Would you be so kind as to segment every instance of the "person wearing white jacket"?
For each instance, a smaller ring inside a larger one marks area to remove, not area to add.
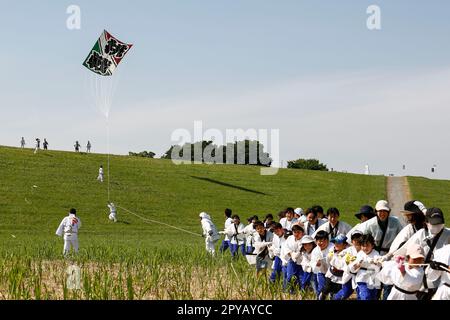
[[[72,208],[69,212],[69,215],[64,218],[63,219],[60,224],[56,231],[56,235],[63,237],[64,241],[64,245],[63,254],[65,255],[69,254],[71,247],[76,254],[78,251],[78,231],[81,226],[81,220],[76,215],[76,209]]]
[[[348,271],[344,251],[347,245],[347,240],[346,236],[342,234],[339,234],[330,241],[334,244],[334,248],[329,251],[328,256],[329,267],[325,275],[326,281],[325,285],[320,295],[319,300],[325,300],[330,293],[333,300],[344,300],[350,297],[353,291],[351,279],[351,275]]]
[[[450,269],[450,244],[448,244],[443,247],[439,249],[434,252],[434,259],[430,263],[430,268],[427,268],[427,276],[431,281],[435,281],[440,279],[440,284],[436,292],[432,298],[432,300],[450,300],[450,273],[444,269]]]
[[[343,256],[344,254],[346,265],[346,270],[345,272],[349,273],[351,277],[352,289],[356,291],[357,296],[357,300],[360,300],[359,291],[356,280],[356,272],[351,272],[349,266],[351,262],[355,261],[358,253],[361,249],[362,240],[363,234],[359,230],[355,230],[350,234],[351,240],[351,246],[342,251]]]
[[[283,285],[285,290],[289,284],[291,294],[296,288],[300,288],[301,284],[301,280],[303,276],[303,270],[301,264],[301,257],[302,259],[301,250],[301,240],[304,234],[304,229],[298,225],[294,225],[292,228],[292,232],[293,234],[288,237],[281,250],[281,254],[280,256],[283,262],[283,264],[287,265],[286,270],[286,277]]]
[[[270,282],[275,283],[279,279],[286,279],[286,274],[287,266],[282,263],[280,256],[282,248],[286,240],[285,235],[285,230],[280,223],[275,223],[272,228],[274,234],[273,239],[272,246],[269,247],[269,255],[274,261],[272,267],[272,272],[269,278]]]
[[[306,218],[307,216],[307,221],[304,225],[305,235],[309,235],[312,236],[318,228],[326,222],[326,221],[323,220],[318,218],[317,213],[317,212],[310,208],[308,208],[305,212]],[[315,237],[316,236],[312,237],[315,238]]]
[[[387,255],[394,240],[401,231],[403,227],[400,221],[395,217],[389,215],[391,210],[387,201],[385,200],[379,200],[376,204],[375,208],[377,216],[361,224],[358,228],[364,234],[368,234],[372,235],[375,241],[375,250],[379,252],[380,255]],[[383,284],[383,300],[386,300],[393,286]]]
[[[356,224],[346,235],[348,240],[347,240],[349,244],[353,244],[351,242],[351,237],[353,233],[357,231],[360,232],[359,230],[359,226],[364,222],[376,216],[374,209],[369,205],[365,205],[360,208],[359,212],[355,214],[355,216],[359,221],[360,219],[360,223]]]
[[[225,236],[224,239],[221,244],[219,251],[222,253],[226,251],[230,246],[230,239],[226,232],[227,228],[233,224],[233,219],[231,218],[232,214],[232,210],[228,208],[226,208],[224,212],[225,218],[226,218],[224,226],[224,231]]]
[[[232,216],[233,223],[227,227],[225,231],[225,235],[230,239],[230,249],[232,257],[237,257],[238,251],[240,247],[242,255],[245,256],[245,234],[244,232],[245,226],[240,222],[240,218],[237,214]]]
[[[255,251],[254,244],[254,238],[256,231],[254,228],[254,223],[258,220],[256,216],[253,216],[247,219],[249,225],[245,226],[245,227],[243,231],[245,235],[246,247],[246,254],[251,254]]]
[[[107,205],[110,210],[110,213],[108,217],[110,221],[117,222],[117,210],[114,204],[115,203],[110,202],[109,201]]]
[[[445,222],[443,212],[438,208],[429,208],[426,213],[426,228],[421,229],[414,234],[404,245],[394,252],[389,254],[391,256],[397,256],[395,255],[405,256],[407,248],[411,243],[415,243],[419,245],[423,248],[425,256],[425,263],[429,263],[432,259],[434,252],[439,249],[450,243],[450,229],[445,228]],[[430,300],[434,294],[439,284],[439,282],[427,278],[427,267],[426,269],[422,287],[418,295],[419,300]],[[387,256],[386,260],[390,258]]]
[[[254,238],[254,248],[255,246],[254,254],[256,254],[256,266],[257,276],[261,276],[266,271],[268,267],[271,262],[269,255],[269,248],[272,244],[273,238],[273,234],[264,227],[264,222],[258,221],[253,224],[256,231]]]
[[[343,221],[339,221],[340,216],[339,209],[332,207],[327,210],[327,214],[328,220],[323,224],[313,233],[312,237],[314,238],[316,233],[321,230],[325,231],[329,234],[330,240],[336,237],[340,234],[345,235],[353,228],[350,225]]]
[[[405,203],[403,213],[407,219],[408,223],[400,232],[397,236],[392,243],[390,247],[389,253],[393,253],[402,246],[419,230],[426,227],[425,219],[426,209],[424,205],[420,202],[416,200],[412,200]]]
[[[349,268],[350,272],[356,273],[356,281],[358,286],[359,296],[359,300],[377,300],[378,296],[378,291],[381,286],[380,280],[376,276],[380,269],[378,265],[373,262],[380,258],[379,252],[374,249],[375,245],[375,241],[372,235],[368,234],[363,236],[361,241],[362,245],[362,249],[358,253],[354,262],[350,263]]]
[[[303,275],[301,281],[301,289],[304,290],[308,289],[311,286],[317,296],[318,295],[317,288],[317,282],[316,275],[313,273],[311,265],[311,254],[313,250],[316,246],[314,239],[310,236],[304,235],[301,240],[301,264],[303,271]]]
[[[323,290],[325,283],[325,275],[329,267],[327,257],[329,250],[333,249],[333,244],[329,242],[329,237],[327,232],[322,230],[316,233],[315,240],[317,245],[314,249],[311,254],[311,260],[310,264],[312,268],[312,270],[315,274],[317,279],[317,295],[319,299],[319,293]]]
[[[424,255],[423,250],[418,244],[412,244],[407,248],[407,257],[397,256],[395,261],[387,261],[383,263],[383,267],[381,271],[378,275],[378,278],[384,283],[391,283],[394,285],[387,299],[388,300],[417,300],[417,293],[421,286],[424,272],[423,266],[421,265],[424,261]],[[407,265],[404,264],[406,260]]]
[[[205,241],[206,249],[211,255],[215,255],[215,245],[217,241],[218,241],[220,237],[217,231],[216,227],[212,221],[210,216],[205,212],[201,212],[199,215],[203,232],[203,237],[205,237]]]
[[[279,223],[281,224],[283,228],[289,231],[293,230],[292,229],[292,226],[298,221],[296,220],[298,219],[294,218],[294,209],[292,208],[287,208],[285,211],[286,216],[285,217],[280,219]]]

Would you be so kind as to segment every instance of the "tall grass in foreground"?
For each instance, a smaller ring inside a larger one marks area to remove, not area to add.
[[[87,300],[134,299],[245,299],[296,299],[311,298],[310,294],[301,293],[289,294],[283,292],[281,283],[269,284],[266,277],[257,278],[253,267],[248,265],[244,258],[233,260],[229,257],[229,253],[212,258],[201,250],[191,249],[177,252],[166,250],[139,251],[90,247],[81,251],[78,255],[64,259],[49,248],[41,247],[33,250],[25,249],[12,253],[5,251],[0,251],[0,299],[83,299]],[[78,286],[69,285],[69,272],[76,266],[80,269]]]

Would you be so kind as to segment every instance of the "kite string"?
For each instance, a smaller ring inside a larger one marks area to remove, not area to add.
[[[202,236],[200,234],[196,233],[180,228],[170,225],[166,223],[161,222],[147,218],[141,216],[127,209],[117,205],[117,207],[122,209],[129,213],[134,215],[142,220],[147,223],[149,222],[154,223],[160,224],[177,230],[194,235],[198,236]]]
[[[110,200],[110,145],[109,120],[110,119],[106,118],[107,140],[107,170],[108,174],[107,178],[108,180],[107,187],[108,199],[108,203]]]

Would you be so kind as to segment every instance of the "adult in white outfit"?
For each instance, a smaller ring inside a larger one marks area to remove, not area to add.
[[[215,255],[215,245],[217,241],[218,241],[220,237],[217,231],[216,227],[212,221],[210,216],[205,212],[203,212],[199,214],[203,231],[203,237],[205,237],[205,241],[206,249],[211,255]]]
[[[72,208],[69,213],[69,215],[64,218],[61,222],[57,230],[56,231],[56,235],[63,237],[64,241],[64,247],[63,254],[66,255],[69,253],[71,248],[73,248],[74,252],[78,253],[78,231],[81,226],[81,220],[76,215],[76,209]]]

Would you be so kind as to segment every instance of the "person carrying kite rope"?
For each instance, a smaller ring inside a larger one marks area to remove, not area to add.
[[[110,210],[109,219],[110,220],[114,222],[117,222],[117,216],[116,218],[117,212],[117,210],[114,204],[115,203],[110,202],[109,201],[107,205]]]

